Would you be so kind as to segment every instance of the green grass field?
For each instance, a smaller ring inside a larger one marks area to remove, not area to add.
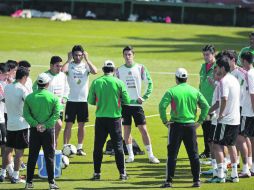
[[[150,72],[154,82],[154,90],[149,100],[145,103],[144,108],[147,116],[152,116],[147,118],[148,127],[150,134],[155,155],[160,159],[161,163],[157,165],[148,164],[147,155],[136,156],[135,162],[126,165],[130,179],[124,183],[118,180],[119,175],[115,165],[114,157],[105,155],[102,166],[102,180],[98,182],[88,181],[93,173],[93,164],[92,159],[94,132],[93,127],[87,127],[84,145],[87,157],[74,157],[70,159],[70,166],[64,170],[62,176],[56,181],[63,190],[76,189],[156,189],[164,181],[165,171],[167,136],[167,130],[162,124],[158,116],[158,104],[165,91],[175,84],[173,72],[179,67],[185,67],[191,75],[189,77],[189,83],[197,87],[199,82],[198,72],[203,61],[201,51],[202,47],[209,43],[214,44],[217,50],[228,49],[234,49],[238,51],[243,47],[248,45],[248,33],[253,30],[249,28],[215,27],[209,26],[145,23],[76,20],[64,23],[60,22],[54,22],[44,19],[25,20],[0,17],[0,62],[4,62],[9,59],[20,60],[27,60],[32,63],[31,76],[34,80],[38,74],[48,69],[50,57],[54,55],[59,55],[65,60],[73,45],[82,43],[94,64],[100,69],[104,60],[109,59],[113,60],[117,66],[123,65],[122,48],[127,45],[134,46],[136,53],[135,58],[137,62],[145,64]],[[183,144],[179,153],[174,188],[185,189],[193,184],[186,152]],[[241,179],[239,184],[202,184],[201,189],[211,190],[218,189],[236,189],[253,190],[254,179]],[[12,185],[8,180],[0,185],[0,189],[24,189],[24,184]],[[35,177],[35,189],[48,189],[47,181]],[[133,136],[144,149],[140,135],[137,129],[133,127]],[[203,152],[203,141],[200,127],[198,133],[199,150]],[[94,107],[90,107],[90,121],[88,125],[94,124]],[[77,128],[74,126],[71,143],[76,145]],[[101,70],[96,77],[92,76],[91,81],[102,74]],[[62,145],[62,132],[60,138],[60,148]],[[202,166],[202,170],[207,170],[208,166]],[[202,175],[201,181],[206,180]]]

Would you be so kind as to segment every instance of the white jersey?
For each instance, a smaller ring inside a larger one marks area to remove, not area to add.
[[[29,128],[29,124],[26,121],[23,116],[23,111],[24,101],[26,97],[28,94],[28,92],[25,86],[18,82],[16,82],[6,85],[5,90],[5,102],[7,110],[8,117],[7,126],[7,130],[12,131],[16,131],[25,129]]]
[[[232,72],[231,70],[231,74],[236,77],[240,85],[240,89],[241,93],[240,98],[240,105],[242,108],[243,102],[243,96],[244,84],[246,80],[247,75],[247,71],[240,67],[236,67]]]
[[[152,80],[147,70],[143,65],[134,63],[131,67],[127,67],[126,65],[123,65],[116,70],[116,76],[125,83],[126,87],[126,88],[131,99],[132,100],[130,105],[133,106],[143,106],[135,101],[139,98],[147,99],[151,93],[152,91]],[[142,95],[142,81],[143,81],[147,84],[147,88],[144,95]]]
[[[218,100],[220,103],[220,93],[219,86],[219,82],[216,82],[215,84],[216,86],[213,93],[212,104],[213,106]],[[214,115],[211,120],[212,125],[217,125],[217,122],[219,114],[219,108],[214,111]]]
[[[242,111],[241,115],[243,116],[252,117],[254,116],[254,114],[252,106],[250,94],[254,94],[254,69],[250,69],[247,73],[246,82],[244,85],[243,96],[243,102]]]
[[[240,85],[238,81],[232,74],[228,73],[220,80],[220,97],[226,97],[227,102],[223,113],[222,113],[224,117],[218,122],[220,123],[230,125],[239,125],[240,123]]]
[[[49,71],[44,72],[49,76],[51,80],[50,79],[49,85],[47,89],[49,91],[56,95],[59,99],[59,102],[61,106],[61,111],[63,111],[65,106],[65,101],[64,103],[63,98],[66,98],[67,100],[69,93],[69,87],[65,73],[61,72],[57,74],[53,74]],[[34,85],[34,89],[38,89],[37,82]]]
[[[7,84],[3,81],[0,81],[0,123],[5,123],[4,112],[5,114],[5,110],[4,95],[4,89],[6,85]]]
[[[28,77],[26,83],[25,84],[26,90],[27,88],[28,93],[32,93],[33,91],[32,87],[33,87],[32,79],[29,77]]]
[[[87,102],[88,91],[89,77],[90,69],[88,65],[82,62],[78,64],[72,62],[70,63],[69,63],[67,75],[67,80],[69,85],[70,91],[68,98],[68,101],[75,102]]]

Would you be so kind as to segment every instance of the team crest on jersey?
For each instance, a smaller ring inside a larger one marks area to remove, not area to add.
[[[131,75],[133,73],[130,71],[129,70],[128,75]]]

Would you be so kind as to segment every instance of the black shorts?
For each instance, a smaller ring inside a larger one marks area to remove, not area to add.
[[[73,102],[67,101],[65,112],[65,122],[70,122],[75,123],[76,118],[77,116],[77,122],[88,122],[88,106],[87,102]]]
[[[11,148],[18,149],[23,149],[28,148],[29,142],[29,129],[22,129],[24,130],[12,131],[8,131],[7,129],[7,141],[6,146]]]
[[[0,123],[0,145],[5,145],[7,140],[6,135],[6,127],[5,123]]]
[[[208,143],[209,143],[213,142],[215,130],[216,129],[216,125],[211,124],[208,128],[209,132],[208,130]]]
[[[232,146],[236,144],[236,137],[237,139],[239,125],[229,125],[218,123],[215,130],[214,139],[213,139],[215,144],[217,144],[227,146]]]
[[[254,137],[254,117],[246,117],[245,132],[245,136],[248,137]]]
[[[129,125],[129,127],[132,123],[132,117],[133,117],[135,125],[137,126],[140,125],[144,125],[146,124],[146,120],[144,112],[142,107],[140,106],[122,106],[122,124],[125,125]]]

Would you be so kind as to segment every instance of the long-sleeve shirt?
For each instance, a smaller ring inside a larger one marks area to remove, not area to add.
[[[169,89],[164,95],[159,105],[159,109],[160,117],[163,123],[166,123],[168,120],[166,114],[166,110],[170,103],[171,105],[171,111],[170,113],[171,117],[170,121],[181,123],[194,123],[196,118],[197,110],[198,105],[201,109],[201,112],[199,116],[199,118],[197,122],[202,123],[205,119],[207,115],[209,110],[209,106],[208,103],[205,98],[198,90],[191,86],[186,83],[181,83]]]
[[[121,105],[125,105],[130,103],[130,98],[123,82],[112,75],[104,75],[94,80],[91,85],[89,92],[88,99],[88,103],[92,105],[96,105],[97,106],[96,113],[96,117],[100,117],[117,118],[121,117],[121,112],[122,108]]]
[[[52,128],[54,127],[57,120],[59,119],[60,115],[60,104],[58,98],[53,94],[47,90],[45,89],[38,89],[26,97],[23,110],[23,115],[27,122],[29,123],[30,127],[35,127],[39,124],[43,125],[47,128]]]
[[[127,89],[129,95],[131,99],[131,106],[143,106],[137,102],[138,97],[139,98],[143,98],[144,100],[148,99],[148,98],[152,92],[153,88],[153,83],[149,73],[145,66],[141,64],[134,63],[131,66],[123,65],[116,70],[116,75],[119,79],[123,81]],[[144,91],[143,96],[142,93],[142,82],[146,83],[147,85],[145,90]]]

